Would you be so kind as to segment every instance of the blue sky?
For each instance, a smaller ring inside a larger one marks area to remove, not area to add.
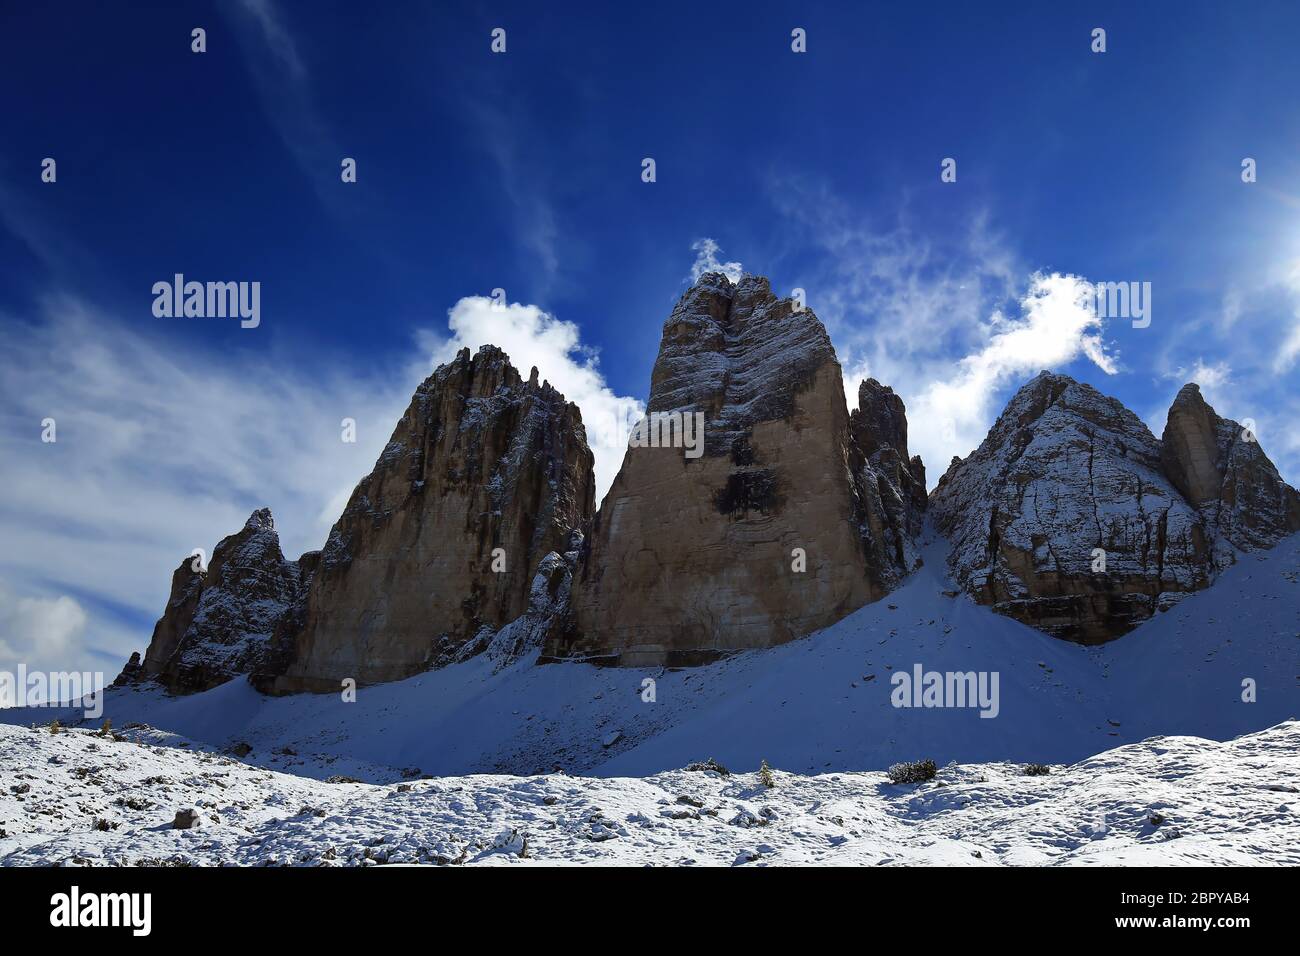
[[[713,261],[769,276],[778,293],[801,287],[831,333],[849,382],[871,373],[903,394],[933,484],[951,455],[969,452],[1015,387],[1046,365],[1077,376],[1126,402],[1158,433],[1177,387],[1194,378],[1223,415],[1254,419],[1263,445],[1293,484],[1300,478],[1296,360],[1300,359],[1300,126],[1295,4],[715,4],[599,5],[232,3],[44,4],[0,12],[0,275],[3,369],[0,439],[11,493],[0,507],[0,666],[18,659],[113,669],[130,649],[143,649],[179,558],[236,530],[253,507],[272,506],[289,556],[319,545],[351,485],[368,470],[420,377],[457,347],[494,341],[579,401],[590,426],[645,399],[663,320],[697,267]],[[155,318],[150,287],[180,271],[190,279],[260,281],[262,322],[255,330],[224,319]],[[1077,288],[1076,282],[1150,281],[1154,298],[1149,329],[1115,319],[1083,327],[1059,298]],[[604,484],[617,466],[616,445],[595,443]],[[500,287],[516,307],[491,314],[482,298]],[[343,416],[358,420],[358,443],[338,441]],[[340,182],[341,158],[356,158],[358,182]],[[44,417],[58,421],[58,442],[39,442]],[[939,181],[944,157],[957,159],[957,183]],[[42,158],[57,159],[57,182],[40,182]],[[191,53],[192,28],[207,30],[207,53]],[[1241,182],[1242,158],[1257,160],[1258,182]],[[793,28],[807,30],[807,53],[791,52]],[[489,51],[494,27],[506,29],[506,53]],[[657,182],[641,182],[642,158],[655,158]],[[1090,51],[1093,28],[1106,29],[1106,53]]]

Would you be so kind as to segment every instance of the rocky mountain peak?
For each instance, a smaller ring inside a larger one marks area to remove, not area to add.
[[[1137,416],[1116,400],[1064,375],[1042,372],[1014,395],[980,447],[964,460],[955,459],[929,501],[937,527],[952,539],[951,571],[966,590],[995,609],[1061,637],[1090,643],[1113,639],[1191,591],[1205,587],[1240,548],[1265,546],[1297,526],[1288,516],[1295,493],[1283,483],[1256,443],[1235,439],[1240,426],[1218,419],[1193,385],[1184,388],[1175,401],[1163,440],[1157,440]]]
[[[207,689],[239,675],[260,672],[273,651],[277,625],[301,597],[303,583],[298,564],[284,559],[270,510],[262,507],[252,513],[241,530],[218,543],[205,570],[197,557],[185,557],[174,573],[167,607],[157,623],[143,663],[128,676],[157,679],[175,691],[184,692]]]
[[[872,423],[872,428],[858,428],[858,443],[863,454],[869,456],[886,444],[892,447],[904,461],[908,460],[906,410],[902,399],[896,395],[891,387],[883,385],[873,378],[867,378],[860,384],[858,396],[859,407],[853,414],[864,421]]]
[[[648,412],[703,412],[711,426],[706,433],[705,454],[720,456],[732,454],[732,446],[760,422],[785,419],[791,415],[794,393],[809,386],[813,374],[836,358],[828,334],[810,309],[797,310],[793,300],[776,298],[767,279],[747,274],[735,285],[722,273],[707,273],[681,297],[664,324],[660,350],[652,373]]]
[[[421,383],[370,474],[360,481],[321,551],[307,552],[297,562],[285,561],[269,508],[254,510],[242,529],[217,545],[206,572],[188,557],[174,572],[171,594],[143,662],[129,665],[122,680],[157,679],[176,691],[201,690],[244,673],[265,690],[336,689],[345,677],[363,683],[400,678],[483,649],[495,631],[535,607],[534,574],[547,556],[571,550],[573,534],[590,522],[594,508],[593,462],[578,409],[533,371],[525,382],[501,349],[488,345],[473,353],[465,348]]]
[[[898,506],[892,518],[881,500],[881,479],[871,459],[856,446],[843,391],[842,373],[824,326],[810,309],[773,295],[768,280],[748,274],[735,284],[721,273],[707,273],[682,295],[665,322],[648,401],[648,416],[701,416],[705,454],[690,458],[681,446],[630,447],[600,511],[572,587],[572,614],[567,626],[551,634],[545,647],[548,658],[583,658],[623,664],[691,664],[739,649],[770,646],[811,632],[882,596],[905,573],[906,547],[886,537],[890,526],[910,534],[906,508],[916,504],[911,491],[899,494],[895,475],[883,482]],[[875,409],[860,420],[877,449]]]
[[[319,569],[312,580],[288,669],[273,685],[278,690],[337,688],[339,679],[350,676],[362,683],[396,679],[458,659],[528,609],[533,575],[545,555],[566,550],[570,534],[590,522],[594,508],[593,462],[579,410],[546,381],[539,385],[535,368],[525,382],[500,348],[488,345],[471,355],[466,348],[422,382],[371,473],[360,481],[329,536]]]
[[[274,531],[274,522],[270,508],[261,508],[254,511],[247,520],[245,524],[245,530],[260,531]]]
[[[1207,584],[1242,551],[1268,547],[1300,527],[1300,500],[1265,456],[1252,429],[1218,416],[1192,384],[1179,391],[1160,440],[1122,403],[1064,375],[1044,370],[1016,392],[976,451],[951,463],[933,495],[927,496],[923,461],[909,454],[906,406],[894,390],[871,377],[860,383],[854,410],[845,403],[842,372],[826,330],[812,310],[774,294],[764,277],[707,273],[682,294],[665,321],[646,413],[599,512],[595,512],[593,462],[580,412],[532,367],[526,381],[497,346],[463,349],[421,382],[370,473],[358,483],[322,549],[286,561],[269,508],[255,509],[239,532],[220,541],[206,570],[187,557],[174,572],[168,602],[143,661],[133,659],[119,680],[158,679],[175,691],[199,690],[244,673],[269,691],[337,690],[340,681],[386,682],[485,652],[500,664],[541,647],[543,660],[582,659],[619,664],[695,664],[741,649],[769,647],[825,627],[897,587],[921,562],[917,545],[927,510],[951,542],[950,571],[967,593],[996,610],[1065,639],[1107,641]]]
[[[1285,482],[1265,454],[1252,429],[1218,415],[1204,399],[1195,383],[1183,385],[1170,409],[1161,442],[1161,462],[1166,474],[1185,499],[1199,510],[1216,544],[1215,561],[1219,565],[1232,562],[1234,550],[1254,550],[1274,546],[1285,534],[1300,529],[1300,495]]]

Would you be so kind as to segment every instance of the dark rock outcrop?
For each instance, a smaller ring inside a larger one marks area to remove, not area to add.
[[[141,675],[150,677],[159,675],[176,652],[191,624],[197,610],[206,572],[198,555],[184,558],[173,573],[169,597],[163,613],[156,624],[143,661]]]
[[[859,386],[859,407],[850,414],[850,430],[856,488],[860,499],[858,511],[869,566],[873,574],[893,587],[920,561],[915,544],[921,533],[928,501],[924,466],[919,456],[909,457],[907,443],[907,422],[904,403],[892,390],[873,379],[866,379]]]
[[[186,558],[173,575],[171,595],[139,669],[121,679],[156,679],[175,692],[191,692],[210,688],[237,676],[258,673],[275,666],[266,660],[274,649],[277,629],[303,597],[303,580],[298,563],[285,560],[269,509],[254,511],[241,531],[222,540],[215,549],[206,570],[198,566],[198,558]]]

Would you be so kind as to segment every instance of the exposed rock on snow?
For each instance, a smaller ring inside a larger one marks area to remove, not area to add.
[[[277,670],[277,630],[302,598],[306,583],[300,563],[285,560],[269,509],[255,510],[241,531],[222,540],[216,547],[206,570],[198,566],[198,558],[186,558],[174,573],[168,604],[157,624],[142,665],[128,664],[119,681],[154,677],[175,692],[202,691],[237,676]]]
[[[1207,587],[1216,572],[1234,560],[1235,547],[1252,548],[1275,543],[1300,525],[1294,490],[1283,484],[1257,444],[1232,441],[1239,427],[1217,418],[1192,385],[1184,388],[1172,409],[1164,445],[1123,404],[1065,376],[1043,372],[1014,396],[983,443],[965,460],[955,459],[930,499],[935,524],[954,542],[949,566],[960,585],[984,604],[1057,636],[1090,644],[1113,639],[1191,591]]]
[[[492,648],[505,660],[541,643],[557,608],[566,602],[579,529],[591,519],[594,503],[593,463],[579,411],[546,382],[524,381],[499,349],[486,345],[471,359],[468,348],[422,383],[371,474],[360,481],[322,551],[307,552],[296,563],[284,560],[268,509],[256,511],[243,530],[218,544],[206,573],[188,557],[174,573],[170,597],[142,663],[133,657],[118,682],[155,678],[175,692],[202,690],[243,674],[266,690],[337,690],[345,677],[365,683],[397,679]]]
[[[371,474],[361,480],[330,536],[307,596],[302,626],[287,672],[273,684],[276,690],[337,690],[341,679],[351,677],[362,683],[394,680],[459,659],[465,648],[529,611],[535,570],[548,553],[568,550],[570,534],[590,520],[594,505],[593,462],[578,409],[548,383],[539,384],[536,368],[525,382],[500,349],[486,345],[471,359],[468,348],[437,370],[421,385]]]
[[[200,818],[198,812],[192,808],[186,808],[177,811],[174,818],[173,825],[173,829],[191,829],[200,823]]]
[[[815,315],[773,295],[766,279],[746,275],[736,285],[719,273],[708,273],[683,295],[666,322],[652,378],[648,415],[704,415],[704,454],[692,459],[679,447],[629,447],[618,475],[602,506],[574,585],[572,620],[545,646],[547,658],[586,658],[621,664],[697,664],[739,649],[773,646],[832,623],[887,592],[910,567],[909,510],[917,507],[910,463],[905,463],[905,424],[899,402],[888,421],[868,407],[850,428],[840,368],[826,331]],[[873,438],[869,451],[853,444],[857,433]]]
[[[927,501],[925,470],[920,456],[908,456],[905,405],[892,389],[868,378],[859,386],[859,407],[852,411],[850,418],[853,469],[865,551],[872,574],[894,587],[904,574],[914,569],[919,559],[917,541],[922,531]]]
[[[1182,388],[1170,409],[1161,444],[1161,461],[1167,476],[1188,502],[1199,510],[1216,545],[1216,564],[1231,563],[1234,549],[1253,550],[1272,547],[1287,534],[1300,528],[1300,494],[1284,482],[1261,448],[1256,436],[1234,421],[1223,419],[1204,401],[1196,384],[1189,383]]]
[[[727,776],[677,770],[644,778],[518,777],[485,775],[441,778],[394,785],[334,784],[261,770],[209,752],[155,747],[140,735],[108,741],[74,729],[59,735],[0,724],[0,779],[24,781],[26,788],[0,788],[0,865],[210,865],[369,866],[389,864],[843,865],[1300,865],[1300,722],[1293,721],[1224,743],[1186,736],[1158,737],[1112,750],[1041,776],[1026,776],[1018,764],[946,765],[932,781],[898,786],[878,772],[803,776],[779,771],[777,787],[765,788],[752,770]]]

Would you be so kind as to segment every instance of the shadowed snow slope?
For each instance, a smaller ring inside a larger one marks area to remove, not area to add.
[[[173,863],[324,866],[429,863],[520,865],[565,863],[753,865],[778,864],[1113,865],[1300,864],[1300,724],[1294,721],[1225,743],[1184,736],[1156,737],[1033,777],[1008,763],[944,767],[927,783],[894,785],[879,771],[804,776],[777,771],[765,787],[757,774],[675,771],[642,778],[467,776],[385,785],[320,781],[266,771],[214,754],[153,745],[154,731],[131,731],[120,738],[0,726],[0,827],[0,865]],[[195,812],[192,828],[173,828],[179,809]]]
[[[736,770],[752,770],[765,758],[773,767],[797,773],[881,769],[898,760],[1070,762],[1157,734],[1188,734],[1223,740],[1277,724],[1300,713],[1295,671],[1300,623],[1300,535],[1292,535],[1269,552],[1244,556],[1207,591],[1196,593],[1113,643],[1090,648],[1057,640],[977,605],[965,596],[947,598],[943,539],[925,544],[924,566],[888,597],[805,639],[686,670],[608,669],[573,663],[533,666],[531,656],[502,669],[484,656],[395,683],[361,688],[353,704],[334,694],[266,698],[241,680],[189,697],[171,698],[157,688],[110,690],[105,709],[117,729],[139,720],[184,739],[221,747],[241,740],[252,746],[247,762],[318,779],[340,773],[375,782],[397,781],[403,769],[427,774],[548,773],[557,765],[574,774],[643,776],[711,757]],[[998,716],[982,719],[977,708],[894,708],[891,675],[920,665],[927,671],[998,672]],[[74,722],[77,715],[43,708],[0,713],[10,723]],[[1242,702],[1244,679],[1255,683],[1257,702]],[[643,679],[654,679],[654,702],[643,701]]]

